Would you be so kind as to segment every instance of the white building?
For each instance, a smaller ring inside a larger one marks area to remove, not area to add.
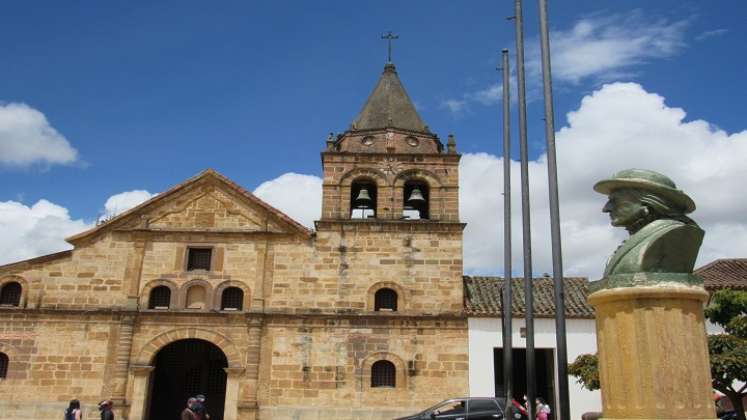
[[[469,330],[469,379],[470,395],[483,397],[504,396],[502,356],[503,349],[502,330],[502,293],[503,279],[498,277],[465,277],[465,296]],[[558,406],[557,387],[558,379],[556,357],[555,314],[552,279],[548,278],[534,279],[535,355],[537,375],[537,395],[546,398],[554,411]],[[579,354],[596,353],[596,337],[593,310],[586,300],[588,292],[588,281],[583,278],[565,278],[567,350],[569,363],[573,362]],[[525,366],[525,332],[523,279],[513,279],[513,321],[512,326],[514,395],[520,400],[526,389]],[[572,419],[579,419],[584,412],[601,411],[601,396],[599,391],[589,391],[582,388],[571,376],[569,382],[570,412]]]

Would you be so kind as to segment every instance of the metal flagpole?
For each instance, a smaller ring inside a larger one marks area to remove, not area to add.
[[[522,0],[515,0],[515,19],[517,71],[519,127],[520,145],[522,200],[522,224],[524,271],[526,342],[526,356],[527,408],[530,420],[535,419],[536,377],[534,339],[534,329],[532,275],[530,214],[528,169],[528,157],[525,86],[524,60]]]
[[[504,387],[506,398],[506,417],[511,419],[512,401],[513,397],[512,370],[512,270],[511,225],[511,183],[510,132],[510,80],[509,53],[508,49],[502,49],[503,88],[503,166],[504,172],[503,176],[504,188],[503,198],[504,202],[504,277],[503,312],[504,319],[503,328],[503,359]]]
[[[569,396],[567,366],[567,354],[565,313],[561,239],[560,230],[557,169],[554,127],[554,118],[549,41],[549,34],[547,20],[547,0],[539,0],[541,53],[544,93],[545,129],[547,148],[548,174],[551,227],[553,275],[554,283],[555,299],[556,352],[557,356],[559,405],[560,420],[570,420]]]

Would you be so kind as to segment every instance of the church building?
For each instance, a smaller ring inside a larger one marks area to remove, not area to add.
[[[311,231],[210,168],[140,205],[69,239],[71,250],[0,266],[0,419],[57,419],[72,398],[80,399],[88,418],[96,417],[96,402],[112,398],[117,419],[158,420],[177,418],[188,397],[204,393],[212,420],[261,419],[388,419],[418,411],[446,398],[469,395],[467,316],[465,312],[463,274],[463,225],[459,217],[458,186],[460,158],[452,135],[445,144],[425,125],[401,84],[395,66],[389,62],[359,115],[346,132],[328,138],[322,152],[323,198],[321,217]]]

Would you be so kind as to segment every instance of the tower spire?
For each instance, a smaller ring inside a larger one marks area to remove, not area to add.
[[[424,133],[429,133],[428,129],[421,118],[409,96],[403,86],[392,63],[387,63],[381,76],[376,86],[357,117],[353,122],[353,130],[360,130],[383,129],[389,127]]]

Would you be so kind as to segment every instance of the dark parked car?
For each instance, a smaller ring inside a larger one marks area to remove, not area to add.
[[[399,418],[394,420],[487,420],[502,419],[504,416],[504,405],[502,399],[494,398],[483,398],[476,397],[472,398],[458,398],[446,400],[419,413],[409,416]]]

